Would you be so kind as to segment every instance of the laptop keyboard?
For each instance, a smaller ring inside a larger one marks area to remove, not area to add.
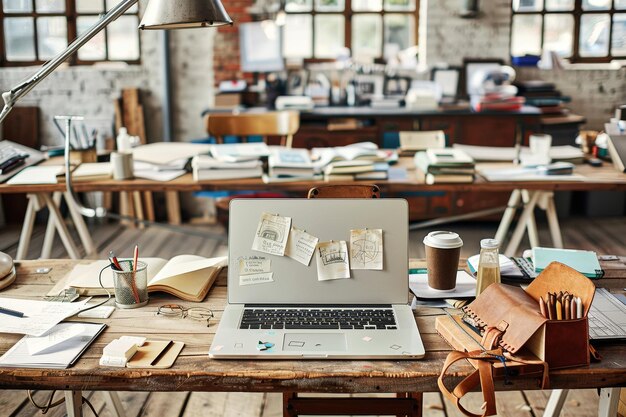
[[[245,308],[239,329],[371,329],[378,329],[382,330],[397,329],[396,320],[392,308],[268,308]]]

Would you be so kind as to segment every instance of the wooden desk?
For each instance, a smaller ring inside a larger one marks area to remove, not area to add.
[[[416,320],[426,348],[425,359],[413,361],[302,361],[212,360],[208,358],[208,350],[217,327],[217,321],[207,328],[203,323],[188,319],[174,319],[156,316],[157,306],[172,302],[187,305],[201,305],[213,309],[218,322],[226,302],[225,270],[202,304],[188,303],[164,294],[152,294],[148,306],[133,310],[116,310],[109,319],[104,320],[109,326],[73,367],[67,370],[10,368],[0,368],[0,388],[23,389],[156,391],[226,391],[283,392],[288,391],[350,393],[403,392],[425,392],[438,391],[436,379],[450,348],[436,332],[434,327],[435,317],[445,313],[441,309],[421,308],[416,311]],[[171,339],[186,342],[183,351],[171,369],[158,370],[99,367],[98,362],[105,344],[123,335],[139,335],[154,339]],[[600,345],[598,349],[604,360],[589,366],[550,372],[551,388],[586,388],[626,386],[626,343]],[[20,262],[16,283],[3,292],[1,296],[21,298],[41,297],[77,263],[89,261],[40,260]],[[535,377],[513,378],[511,385],[496,384],[499,390],[538,389],[538,381]],[[0,339],[0,354],[5,352],[22,336],[3,333]],[[462,364],[454,376],[459,380],[474,370],[469,364]],[[34,271],[40,267],[53,267],[49,274],[38,274]],[[613,268],[620,271],[621,278],[626,278],[626,269]],[[411,267],[421,266],[418,261],[413,261]]]

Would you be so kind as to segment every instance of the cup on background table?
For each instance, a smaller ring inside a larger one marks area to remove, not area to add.
[[[433,289],[441,291],[451,291],[455,289],[456,285],[456,279],[461,249],[464,243],[457,233],[445,231],[436,231],[428,234],[423,241],[425,248],[428,276],[428,285]]]
[[[116,180],[120,180],[131,179],[134,177],[133,162],[133,157],[132,153],[120,152],[113,152],[110,156],[110,160],[112,168],[113,174],[113,178]]]
[[[549,153],[552,142],[552,137],[548,134],[532,134],[529,138],[529,144],[531,153],[535,156],[549,157]]]
[[[119,308],[128,309],[140,307],[147,304],[148,300],[147,283],[147,264],[138,260],[136,267],[131,260],[120,260],[119,262],[123,270],[119,271],[112,268],[116,305]],[[134,268],[137,270],[132,270]]]

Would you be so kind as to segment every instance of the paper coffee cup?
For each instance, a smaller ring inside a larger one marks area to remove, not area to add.
[[[425,246],[428,276],[428,284],[433,289],[443,291],[452,291],[456,286],[456,278],[461,249],[463,242],[457,233],[445,231],[436,231],[430,233],[425,237],[423,242]]]

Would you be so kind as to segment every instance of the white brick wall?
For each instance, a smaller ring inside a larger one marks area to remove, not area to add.
[[[52,124],[54,114],[80,114],[88,117],[113,118],[112,102],[124,87],[140,87],[143,91],[148,136],[151,141],[161,140],[161,91],[162,87],[158,35],[155,31],[140,32],[142,47],[142,64],[122,69],[106,69],[91,67],[72,67],[58,69],[22,100],[21,104],[38,105],[41,109],[42,144],[56,143],[58,136]],[[463,19],[458,16],[460,0],[422,0],[422,10],[427,12],[421,17],[420,40],[428,66],[442,61],[455,65],[461,64],[464,57],[509,59],[510,0],[493,0],[481,2],[481,16],[476,19]],[[212,29],[171,31],[171,43],[174,132],[175,139],[183,141],[205,136],[200,113],[213,102],[213,41],[216,33]],[[569,70],[558,73],[527,68],[518,70],[520,79],[542,79],[555,82],[560,90],[573,97],[572,110],[589,118],[588,127],[600,129],[618,103],[626,103],[626,70],[610,71]],[[34,72],[37,68],[0,68],[0,89],[4,91]]]
[[[113,99],[118,98],[123,87],[141,87],[146,120],[147,133],[149,141],[162,141],[162,115],[161,102],[162,86],[159,35],[159,31],[140,31],[142,64],[122,68],[101,68],[88,66],[59,68],[20,101],[18,105],[35,105],[41,108],[41,144],[59,144],[60,137],[52,122],[53,115],[70,114],[113,120]],[[184,140],[205,136],[200,113],[209,105],[213,92],[212,59],[213,29],[171,31],[170,44],[172,63],[175,139]],[[0,89],[5,92],[36,71],[37,67],[0,68]]]
[[[493,0],[480,2],[481,15],[475,19],[464,19],[459,17],[460,0],[422,0],[428,3],[421,8],[427,10],[426,37],[425,43],[426,61],[429,66],[443,61],[452,65],[460,65],[464,57],[473,58],[499,58],[509,62],[510,12],[511,2],[507,0]],[[586,116],[588,121],[587,127],[593,129],[602,129],[604,124],[613,113],[617,105],[626,103],[626,67],[619,70],[580,70],[548,71],[535,68],[518,68],[518,78],[522,80],[539,79],[554,82],[563,94],[572,96],[572,102],[568,106],[576,113]]]

